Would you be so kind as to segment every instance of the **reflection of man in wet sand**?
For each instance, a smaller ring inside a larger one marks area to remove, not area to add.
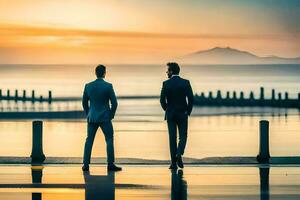
[[[171,170],[172,175],[171,182],[171,200],[186,200],[187,198],[187,183],[183,178],[183,171],[181,170]]]
[[[106,200],[114,200],[115,198],[115,172],[108,172],[107,176],[103,175],[91,175],[90,172],[84,172],[85,188],[85,200],[99,200],[97,199]]]

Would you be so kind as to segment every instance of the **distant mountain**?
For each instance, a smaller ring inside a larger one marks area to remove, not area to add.
[[[294,58],[285,58],[274,56],[261,57],[253,54],[249,52],[231,48],[229,47],[224,48],[216,47],[211,49],[202,51],[198,51],[187,55],[180,58],[176,59],[176,61],[187,64],[300,64],[300,57]]]

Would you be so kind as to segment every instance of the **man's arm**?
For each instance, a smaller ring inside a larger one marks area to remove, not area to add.
[[[166,110],[167,106],[166,97],[166,93],[164,84],[164,82],[161,90],[160,101],[161,107],[164,109],[162,110]]]
[[[111,105],[111,119],[113,119],[115,115],[116,110],[118,105],[117,99],[112,85],[111,86],[110,92],[109,94]]]
[[[88,115],[89,109],[89,105],[88,101],[89,103],[89,98],[87,92],[87,87],[85,84],[85,86],[82,99],[82,104],[85,114]]]
[[[188,80],[187,92],[187,96],[188,102],[187,111],[188,113],[186,114],[190,115],[192,111],[194,102],[194,96],[192,88],[189,81]]]

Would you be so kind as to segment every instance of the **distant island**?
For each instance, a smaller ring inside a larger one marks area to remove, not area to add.
[[[228,47],[223,48],[221,47],[216,47],[211,49],[200,51],[195,52],[181,57],[176,59],[176,61],[187,64],[300,64],[300,57],[294,58],[286,58],[274,56],[270,56],[262,57],[255,55],[249,52],[236,49]]]

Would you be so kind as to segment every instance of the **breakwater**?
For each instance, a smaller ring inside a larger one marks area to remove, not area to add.
[[[215,94],[211,91],[206,94],[203,92],[195,94],[194,103],[197,106],[219,106],[242,107],[253,107],[251,106],[260,107],[272,107],[295,108],[300,108],[300,93],[298,93],[298,97],[293,99],[289,97],[289,93],[287,92],[282,93],[280,92],[276,93],[275,89],[272,89],[270,98],[265,98],[265,89],[261,86],[259,96],[255,98],[254,92],[250,92],[249,95],[242,91],[238,93],[235,91],[231,92],[227,91],[228,92],[222,94],[222,90],[218,90]],[[31,91],[28,97],[26,90],[21,91],[15,90],[13,95],[11,90],[6,90],[5,96],[3,92],[0,88],[0,101],[2,100],[20,102],[24,102],[41,103],[45,102],[49,104],[53,102],[76,102],[81,101],[81,97],[52,97],[52,91],[48,91],[48,95],[45,97],[41,95],[36,94],[35,90]],[[158,99],[160,96],[118,96],[118,99]]]
[[[237,93],[235,90],[231,94],[228,90],[223,97],[221,90],[218,90],[215,96],[211,90],[206,96],[204,92],[195,95],[194,104],[200,106],[231,106],[242,107],[246,106],[249,107],[253,106],[258,107],[275,107],[296,108],[300,108],[300,93],[298,93],[298,98],[293,99],[289,98],[288,92],[282,93],[276,93],[275,89],[272,89],[271,94],[271,98],[265,98],[265,91],[263,87],[261,87],[259,97],[255,99],[254,92],[250,92],[247,97],[244,92]]]

